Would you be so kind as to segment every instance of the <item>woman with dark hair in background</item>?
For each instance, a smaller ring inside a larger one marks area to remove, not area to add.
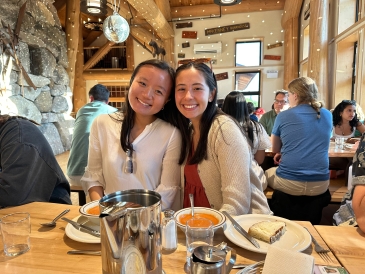
[[[341,137],[350,138],[355,136],[355,131],[358,130],[361,134],[365,132],[365,125],[361,123],[357,117],[356,108],[356,101],[352,100],[344,100],[338,104],[335,108],[332,113],[333,123],[332,137]]]
[[[254,114],[256,113],[254,113],[256,109],[255,108],[254,104],[251,102],[247,102],[247,108],[249,115],[250,119],[254,121],[258,122],[258,117]]]
[[[271,147],[271,142],[270,138],[263,127],[260,123],[250,119],[249,110],[249,103],[251,102],[246,103],[246,99],[242,92],[232,91],[226,97],[223,104],[222,111],[236,119],[242,127],[246,134],[249,140],[251,145],[252,155],[252,165],[263,186],[263,190],[265,190],[267,186],[267,182],[266,177],[263,170],[259,165],[264,161],[265,157],[265,150]]]
[[[172,90],[174,86],[175,72],[166,62],[155,59],[141,62],[133,72],[130,82],[130,87],[126,96],[126,107],[122,112],[111,114],[103,114],[97,117],[91,126],[88,162],[84,175],[81,180],[83,182],[84,190],[89,192],[91,200],[99,200],[103,195],[122,190],[135,189],[145,189],[157,191],[162,197],[162,209],[171,208],[179,195],[180,185],[180,174],[179,157],[181,146],[181,136],[179,130],[174,125],[177,112]],[[180,201],[177,199],[176,204]]]
[[[183,207],[189,207],[189,194],[194,194],[194,202],[195,206],[211,207],[219,210],[224,210],[234,215],[253,213],[270,214],[270,210],[260,182],[251,165],[250,147],[241,128],[236,121],[217,108],[217,82],[211,69],[203,63],[196,63],[192,62],[179,67],[176,72],[175,98],[177,107],[181,114],[179,118],[181,123],[179,127],[182,133],[182,145],[180,159],[182,166],[182,187],[184,191]]]

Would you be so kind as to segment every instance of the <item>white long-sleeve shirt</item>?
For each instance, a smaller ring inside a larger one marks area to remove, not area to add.
[[[121,121],[116,121],[109,116],[118,117],[114,114],[110,115],[101,115],[96,118],[92,125],[89,140],[89,146],[88,163],[84,175],[81,180],[86,193],[92,186],[102,186],[106,195],[118,191],[132,189],[144,189],[153,190],[159,193],[162,197],[161,205],[163,209],[172,207],[174,200],[179,197],[180,189],[180,167],[178,164],[181,146],[181,135],[178,129],[161,119],[157,119],[146,127],[142,133],[136,138],[132,144],[134,150],[132,154],[134,173],[125,173],[126,154],[121,147],[120,141]]]

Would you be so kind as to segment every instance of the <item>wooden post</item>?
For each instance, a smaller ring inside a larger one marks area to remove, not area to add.
[[[328,68],[327,64],[328,60],[328,26],[329,0],[311,0],[310,5],[310,15],[309,32],[310,50],[308,60],[308,76],[312,78],[316,83],[318,87],[319,94],[322,95],[318,98],[328,103]]]
[[[76,0],[67,0],[66,7],[66,18],[65,22],[66,26],[66,34],[67,50],[68,62],[69,64],[67,70],[68,75],[70,80],[69,84],[70,88],[74,88],[75,73],[75,69],[76,57],[78,48],[79,34],[80,28],[79,30],[80,20],[80,1]]]
[[[304,0],[286,0],[284,8],[284,14],[281,22],[284,29],[284,47],[285,45],[284,54],[284,79],[283,88],[287,89],[289,83],[294,79],[298,77],[299,66],[298,47],[298,39],[299,27],[298,23],[301,7]]]
[[[88,98],[86,90],[86,82],[83,77],[84,56],[83,45],[82,29],[83,25],[82,26],[81,21],[82,19],[80,15],[79,21],[80,19],[79,30],[79,39],[77,56],[76,61],[75,77],[76,81],[74,81],[73,92],[73,112],[76,114],[78,110],[88,102],[87,98]]]

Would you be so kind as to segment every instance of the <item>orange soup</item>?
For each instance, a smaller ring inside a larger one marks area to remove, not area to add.
[[[89,214],[96,215],[100,215],[100,210],[98,205],[96,206],[95,206],[91,208],[89,208],[86,212]]]
[[[212,225],[217,225],[219,222],[219,220],[214,216],[210,214],[204,213],[194,213],[194,218],[203,218],[208,219],[214,224]],[[184,225],[186,225],[187,221],[191,219],[192,218],[191,214],[182,214],[179,219],[180,223]]]

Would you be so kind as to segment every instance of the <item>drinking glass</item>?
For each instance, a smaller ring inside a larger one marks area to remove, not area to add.
[[[345,141],[346,138],[342,137],[336,137],[335,140],[335,150],[342,150],[344,149],[344,145]]]
[[[16,256],[22,254],[26,252],[30,249],[30,231],[31,233],[30,217],[29,213],[21,212],[9,214],[0,219],[0,226],[2,234],[2,238],[4,247],[4,252],[6,256]]]
[[[213,245],[213,239],[214,233],[213,224],[210,220],[203,218],[192,218],[186,222],[186,237],[187,259],[187,265],[190,270],[190,264],[191,256],[196,246]]]

